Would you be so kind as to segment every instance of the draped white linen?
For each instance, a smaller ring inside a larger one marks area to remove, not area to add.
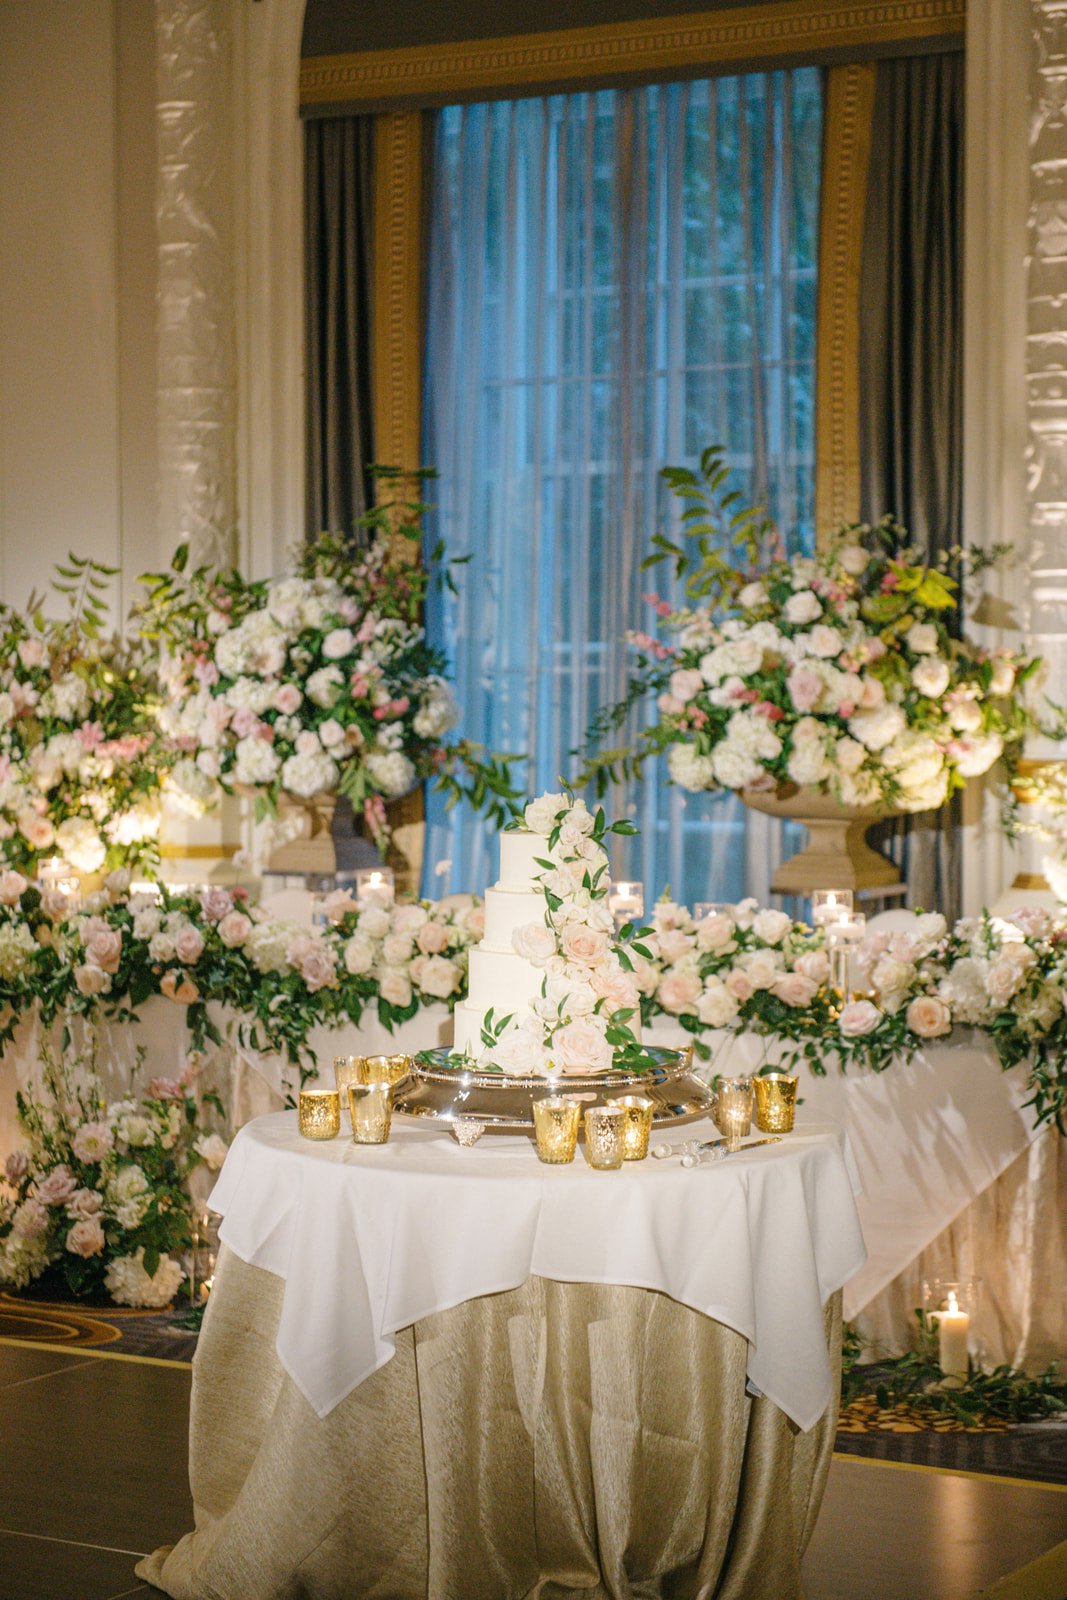
[[[815,269],[821,136],[821,78],[816,68],[696,82],[445,108],[437,117],[430,225],[424,459],[439,470],[428,537],[443,540],[449,557],[468,558],[457,595],[436,595],[427,613],[431,634],[447,649],[455,674],[464,733],[497,748],[529,753],[523,772],[530,793],[559,786],[594,711],[622,697],[627,680],[626,630],[653,625],[643,591],[678,592],[664,568],[640,571],[652,535],[675,515],[658,471],[666,463],[695,464],[703,447],[718,441],[727,451],[735,488],[769,506],[794,549],[809,548],[813,537]],[[642,783],[613,794],[613,811],[627,810],[640,825],[640,839],[621,847],[613,869],[693,900],[766,896],[779,849],[778,826],[725,797],[692,796],[668,787],[659,762]],[[492,866],[493,833],[467,811],[431,805],[426,861],[431,890],[484,888]]]

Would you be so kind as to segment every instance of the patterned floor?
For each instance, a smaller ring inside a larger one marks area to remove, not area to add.
[[[162,1312],[149,1312],[113,1306],[77,1304],[40,1299],[28,1294],[0,1294],[0,1340],[74,1350],[90,1350],[174,1362],[189,1362],[195,1350],[197,1333],[179,1325],[188,1308],[175,1307]]]

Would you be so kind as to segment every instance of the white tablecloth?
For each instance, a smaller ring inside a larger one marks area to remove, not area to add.
[[[222,1215],[221,1240],[241,1258],[286,1280],[276,1344],[279,1360],[321,1417],[392,1356],[396,1331],[464,1301],[517,1287],[532,1275],[564,1281],[628,1285],[660,1291],[738,1332],[750,1343],[749,1380],[804,1430],[812,1428],[833,1398],[822,1306],[863,1264],[865,1253],[854,1200],[855,1180],[845,1141],[837,1130],[812,1128],[783,1142],[692,1170],[650,1159],[609,1174],[589,1170],[580,1151],[573,1166],[549,1169],[538,1162],[531,1140],[488,1134],[473,1150],[461,1150],[444,1132],[403,1123],[385,1147],[358,1147],[346,1138],[317,1145],[300,1139],[292,1111],[258,1119],[240,1130],[210,1201]],[[699,1124],[672,1137],[710,1136],[710,1125]]]

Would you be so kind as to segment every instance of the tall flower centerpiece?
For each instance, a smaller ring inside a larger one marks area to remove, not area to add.
[[[146,578],[150,594],[143,611],[145,630],[166,645],[166,730],[180,756],[172,781],[195,794],[216,783],[226,791],[254,794],[258,817],[296,806],[310,819],[305,837],[319,849],[276,865],[296,870],[331,870],[330,822],[337,795],[347,796],[380,847],[389,840],[386,806],[428,779],[454,799],[467,798],[498,822],[506,820],[513,795],[507,760],[487,755],[469,742],[447,740],[458,717],[442,654],[428,643],[419,618],[435,569],[397,557],[397,540],[417,538],[421,502],[399,508],[395,502],[366,516],[353,538],[325,535],[295,551],[284,576],[251,582],[236,571],[218,573],[204,567],[187,576],[185,550],[178,552],[172,571]]]
[[[159,730],[160,687],[154,651],[142,639],[107,634],[104,593],[115,570],[73,555],[58,569],[54,589],[67,600],[67,614],[57,619],[46,616],[45,601],[32,596],[24,610],[0,607],[0,855],[10,868],[31,874],[43,858],[59,857],[81,874],[92,875],[124,865],[144,867],[157,860],[161,790],[172,758]]]
[[[668,468],[666,478],[687,503],[683,526],[696,541],[698,556],[660,535],[648,566],[670,559],[685,582],[685,602],[679,605],[650,594],[665,637],[633,634],[639,662],[626,700],[600,717],[592,732],[599,743],[624,723],[635,701],[654,695],[658,714],[629,747],[597,751],[584,773],[603,786],[620,770],[638,772],[647,756],[665,754],[672,781],[690,791],[734,791],[753,807],[807,822],[813,844],[778,871],[775,889],[802,892],[817,886],[856,887],[891,880],[896,870],[863,843],[864,828],[879,816],[939,808],[969,778],[985,773],[1002,757],[1011,768],[1026,733],[1036,728],[1041,661],[1005,650],[985,650],[963,637],[963,586],[1001,553],[952,552],[934,566],[923,562],[896,521],[844,527],[816,556],[770,557],[770,527],[753,513],[733,512],[720,454],[708,451],[699,473]]]

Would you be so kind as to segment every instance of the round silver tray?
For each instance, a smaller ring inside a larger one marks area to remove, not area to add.
[[[456,1061],[446,1047],[412,1058],[410,1073],[397,1087],[393,1111],[404,1116],[450,1122],[459,1117],[480,1121],[487,1130],[533,1133],[532,1102],[554,1092],[578,1097],[588,1104],[606,1103],[622,1095],[641,1093],[654,1102],[653,1123],[658,1126],[684,1123],[710,1114],[714,1097],[706,1084],[690,1068],[690,1052],[649,1047],[645,1052],[656,1064],[641,1073],[610,1072],[584,1077],[513,1077],[498,1073],[472,1071]]]

